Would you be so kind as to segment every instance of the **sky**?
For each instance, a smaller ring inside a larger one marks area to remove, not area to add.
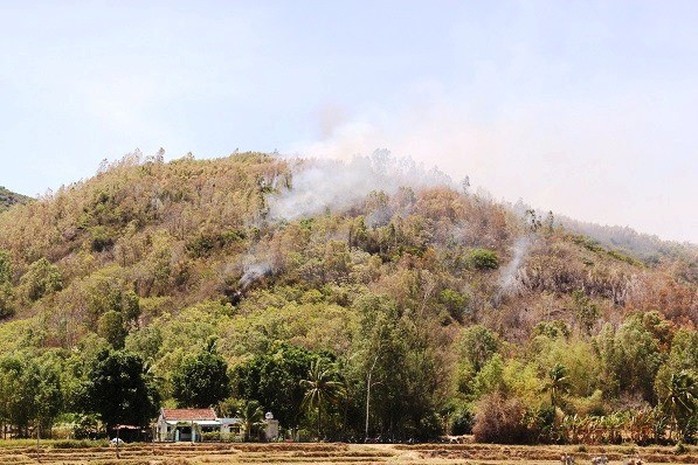
[[[520,199],[538,208],[597,223],[626,226],[664,238],[698,243],[698,129],[698,1],[654,1],[358,1],[22,1],[0,0],[0,185],[33,196],[94,175],[103,159],[115,160],[137,148],[149,155],[163,147],[169,160],[191,152],[198,158],[223,157],[237,150],[278,151],[283,154],[346,159],[382,148],[429,166],[436,165],[456,180],[466,177],[496,198],[513,203]]]

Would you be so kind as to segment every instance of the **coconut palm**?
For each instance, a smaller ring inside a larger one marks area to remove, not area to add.
[[[263,424],[264,412],[259,402],[252,400],[245,403],[239,414],[244,426],[245,441],[249,441],[253,431]]]
[[[322,416],[323,410],[329,404],[335,404],[346,395],[344,384],[335,378],[333,370],[325,365],[321,359],[317,359],[311,363],[308,375],[308,379],[301,380],[301,386],[306,390],[303,401],[303,408],[317,409],[317,429],[318,439],[322,438]]]

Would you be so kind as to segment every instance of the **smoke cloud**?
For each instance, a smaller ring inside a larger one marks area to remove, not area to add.
[[[696,157],[672,155],[673,159],[664,154],[686,154],[695,149],[695,142],[676,137],[688,124],[668,111],[669,105],[657,107],[652,101],[637,100],[636,88],[591,101],[568,99],[564,101],[546,100],[531,102],[517,100],[509,107],[501,107],[487,112],[474,103],[469,106],[456,95],[435,95],[425,104],[415,104],[379,111],[368,111],[328,122],[323,120],[319,140],[302,142],[289,146],[289,152],[325,159],[351,160],[354,155],[370,153],[377,147],[386,147],[397,155],[410,157],[418,163],[436,165],[455,180],[470,176],[474,190],[484,188],[496,198],[512,202],[522,198],[536,209],[549,210],[584,221],[605,224],[628,225],[643,232],[661,235],[665,239],[698,241],[698,217],[683,214],[692,209],[692,200],[698,193],[694,179],[698,164]]]
[[[516,240],[513,247],[513,253],[512,258],[508,264],[501,269],[501,273],[499,281],[500,293],[504,295],[509,293],[515,290],[518,282],[518,272],[529,249],[531,244],[531,238],[524,236]]]
[[[394,157],[387,150],[377,150],[370,156],[356,156],[348,161],[337,159],[322,159],[297,161],[293,170],[292,187],[271,198],[269,215],[272,220],[290,220],[312,216],[328,211],[337,212],[348,208],[364,198],[373,191],[382,191],[388,194],[394,194],[402,186],[418,188],[440,185],[452,185],[453,182],[449,176],[435,168],[428,170],[411,159]],[[370,221],[380,221],[386,212],[376,211]]]

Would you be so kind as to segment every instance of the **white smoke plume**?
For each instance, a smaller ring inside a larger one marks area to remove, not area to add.
[[[394,194],[402,186],[418,188],[440,185],[453,185],[451,178],[435,168],[428,170],[408,158],[395,158],[387,150],[377,150],[369,157],[355,157],[349,161],[323,159],[298,161],[294,168],[291,188],[270,199],[270,208],[269,215],[272,220],[290,220],[312,216],[329,210],[334,212],[346,209],[363,199],[372,191],[382,191],[388,194]]]
[[[513,248],[513,253],[512,258],[506,266],[502,268],[499,280],[499,289],[498,298],[506,295],[516,290],[518,282],[518,276],[519,270],[526,256],[531,245],[531,238],[528,236],[522,236],[515,241]]]
[[[243,266],[243,275],[238,283],[240,290],[245,290],[256,281],[270,274],[274,271],[270,263],[266,261],[260,261],[251,255]]]

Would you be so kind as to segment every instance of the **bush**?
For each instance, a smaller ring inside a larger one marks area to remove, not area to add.
[[[456,435],[471,434],[473,429],[474,417],[473,412],[466,408],[464,408],[454,413],[452,417],[451,430],[451,434]]]
[[[484,396],[478,404],[472,431],[477,442],[508,444],[518,444],[531,442],[531,435],[526,423],[526,408],[519,398],[506,398],[497,393]]]
[[[473,268],[480,270],[488,270],[497,269],[499,265],[498,256],[496,252],[492,250],[488,249],[473,249],[470,254],[470,262]]]
[[[220,431],[213,431],[211,432],[203,432],[202,434],[202,438],[203,442],[220,442],[221,440],[221,435]]]

